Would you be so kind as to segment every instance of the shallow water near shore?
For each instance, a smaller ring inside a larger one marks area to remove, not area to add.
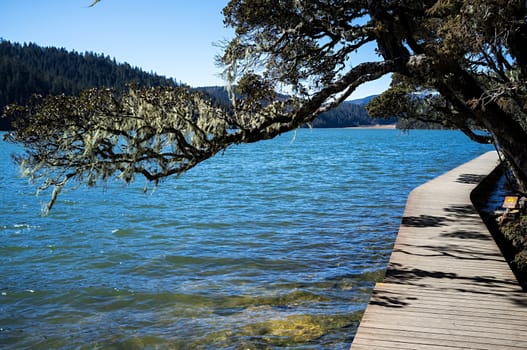
[[[117,182],[89,189],[83,187],[63,194],[48,217],[40,217],[40,202],[48,200],[47,193],[35,198],[35,188],[20,177],[8,155],[18,149],[1,141],[0,208],[0,349],[276,349],[348,349],[374,283],[382,277],[399,225],[408,193],[416,186],[492,148],[471,143],[462,133],[451,131],[414,131],[404,135],[397,130],[305,129],[269,141],[234,147],[177,179],[167,179],[152,193],[143,194],[143,180],[126,187]]]

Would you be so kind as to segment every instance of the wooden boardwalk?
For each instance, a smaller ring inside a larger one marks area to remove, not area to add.
[[[384,282],[377,284],[352,345],[351,350],[392,349],[527,349],[527,293],[523,292],[487,229],[470,201],[470,194],[480,181],[497,166],[497,155],[493,152],[489,152],[417,188],[410,194]]]

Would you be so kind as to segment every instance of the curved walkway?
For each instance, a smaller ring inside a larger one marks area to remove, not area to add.
[[[351,350],[374,349],[527,349],[527,293],[523,292],[505,260],[470,200],[471,191],[498,165],[496,152],[489,152],[413,190],[409,197],[384,282],[377,284],[352,345]]]

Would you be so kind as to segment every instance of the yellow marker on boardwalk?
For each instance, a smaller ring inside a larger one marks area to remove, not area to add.
[[[506,196],[503,203],[502,207],[508,209],[515,209],[518,202],[518,196]]]

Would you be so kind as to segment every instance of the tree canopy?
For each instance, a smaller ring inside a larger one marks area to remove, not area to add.
[[[54,186],[58,191],[69,180],[85,181],[90,185],[114,176],[130,182],[138,173],[153,181],[185,171],[232,145],[268,139],[311,122],[320,114],[343,102],[360,85],[392,72],[394,79],[390,89],[370,104],[370,114],[410,116],[459,128],[476,142],[494,142],[503,153],[523,188],[527,182],[526,82],[527,64],[527,14],[525,2],[516,0],[429,0],[419,1],[393,0],[383,1],[361,0],[230,0],[223,11],[225,24],[235,29],[235,37],[225,45],[224,54],[219,59],[230,87],[233,110],[229,112],[211,106],[198,94],[178,89],[134,89],[121,94],[108,90],[92,90],[77,98],[55,97],[39,99],[24,107],[11,108],[12,113],[19,116],[16,131],[8,135],[9,140],[24,144],[27,151],[19,160],[29,175],[41,180],[44,187]],[[356,51],[371,43],[376,45],[379,59],[353,65],[351,59]],[[288,92],[288,98],[276,98],[282,92]],[[44,131],[33,125],[51,125]],[[24,122],[29,117],[39,123]]]

